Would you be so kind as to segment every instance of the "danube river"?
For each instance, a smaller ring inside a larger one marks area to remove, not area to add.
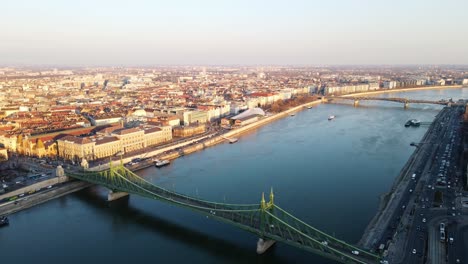
[[[349,102],[321,105],[275,122],[242,136],[236,144],[223,144],[174,160],[170,166],[159,169],[151,167],[138,173],[160,186],[186,194],[215,201],[233,203],[259,203],[262,193],[274,188],[276,204],[311,225],[354,244],[359,240],[366,226],[377,210],[380,195],[389,190],[395,178],[413,150],[409,143],[419,141],[428,127],[404,128],[407,119],[416,118],[429,123],[442,107],[431,105],[412,105],[404,111],[402,104],[387,102],[361,102],[357,109]],[[95,187],[41,205],[10,216],[10,226],[0,229],[0,256],[2,263],[267,263],[335,263],[310,253],[279,243],[264,255],[259,256],[255,253],[257,237],[239,229],[207,218],[192,211],[136,196],[109,204],[105,201],[106,189]],[[468,89],[449,89],[387,94],[381,97],[405,97],[427,99],[468,98]],[[336,115],[335,121],[327,121],[328,115]]]

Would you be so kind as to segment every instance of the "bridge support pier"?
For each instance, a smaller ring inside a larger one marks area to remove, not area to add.
[[[108,201],[113,201],[118,199],[129,195],[129,194],[125,192],[121,192],[115,191],[110,190],[108,194],[107,202]]]
[[[276,241],[272,240],[265,240],[261,238],[260,237],[257,243],[257,248],[256,250],[257,254],[262,254],[268,250]]]
[[[359,100],[355,100],[353,105],[355,106],[353,107],[358,107],[359,105]]]
[[[404,109],[410,108],[409,107],[409,103],[404,103]]]

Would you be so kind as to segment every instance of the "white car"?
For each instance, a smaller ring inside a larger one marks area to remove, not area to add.
[[[422,221],[424,223],[426,223],[426,218],[423,218]]]
[[[413,249],[412,252],[414,254],[416,254],[416,249]]]
[[[359,255],[359,251],[355,250],[351,251],[351,253],[355,255]]]

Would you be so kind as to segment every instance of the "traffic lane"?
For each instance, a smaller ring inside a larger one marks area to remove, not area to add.
[[[447,226],[447,236],[448,240],[447,247],[447,252],[449,263],[456,263],[456,259],[459,258],[458,255],[459,253],[457,252],[455,244],[457,239],[456,234],[457,234],[456,230],[458,229],[458,225],[456,223],[452,223]],[[450,242],[451,238],[453,239],[453,242]]]
[[[455,259],[455,262],[449,262],[452,263],[456,263],[456,259],[460,259],[460,263],[467,263],[468,261],[468,250],[467,252],[466,248],[468,245],[467,240],[468,242],[468,226],[464,225],[466,226],[464,226],[457,230],[455,240],[453,246],[454,251],[455,249],[455,255],[454,253],[453,259]]]
[[[421,215],[421,210],[417,209],[414,214],[414,220],[410,228],[408,238],[408,243],[406,249],[405,255],[405,259],[403,263],[423,263],[424,259],[425,243],[426,239],[425,238],[426,223],[422,221],[425,217]]]

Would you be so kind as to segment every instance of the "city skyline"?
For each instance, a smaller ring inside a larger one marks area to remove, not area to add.
[[[173,2],[127,1],[110,1],[70,3],[51,1],[37,3],[33,1],[16,1],[3,4],[4,14],[0,19],[0,24],[5,25],[0,46],[1,65],[22,66],[27,65],[109,66],[168,65],[371,65],[468,64],[468,37],[462,31],[468,24],[463,12],[468,6],[467,2],[451,1],[440,3],[433,1],[393,1],[388,3],[373,1],[337,1],[319,2],[295,1],[291,3],[276,1],[257,1],[253,3],[246,1],[227,2],[207,1],[200,2],[178,1]]]

